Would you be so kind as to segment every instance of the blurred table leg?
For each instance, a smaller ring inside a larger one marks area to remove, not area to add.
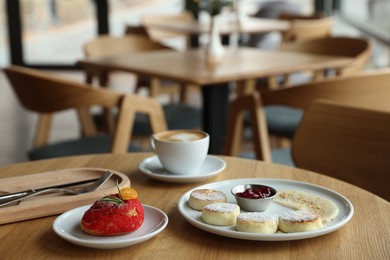
[[[228,83],[223,83],[221,84],[215,84],[209,85],[202,87],[203,105],[203,128],[210,136],[210,143],[209,154],[221,154],[224,142],[226,131],[227,121],[228,107],[229,85]]]

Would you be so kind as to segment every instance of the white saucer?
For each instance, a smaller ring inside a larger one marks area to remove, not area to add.
[[[53,224],[53,230],[62,238],[74,244],[87,247],[103,249],[108,249],[121,248],[140,243],[153,237],[162,231],[168,225],[168,218],[166,214],[159,209],[143,204],[143,206],[145,213],[145,218],[143,223],[139,229],[133,232],[124,235],[114,236],[93,236],[88,234],[81,230],[80,225],[81,219],[85,211],[90,208],[91,204],[70,210],[57,217]]]
[[[217,157],[208,155],[200,169],[198,174],[190,175],[176,175],[168,172],[161,164],[157,156],[153,156],[145,159],[139,165],[139,169],[148,176],[154,179],[162,181],[178,183],[193,183],[200,182],[216,175],[226,168],[226,164],[225,161]]]

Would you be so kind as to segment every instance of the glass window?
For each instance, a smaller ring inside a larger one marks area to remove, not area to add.
[[[373,67],[388,67],[390,64],[390,46],[388,40],[390,37],[390,21],[389,17],[390,11],[390,0],[356,0],[352,1],[344,0],[342,3],[342,15],[346,18],[350,24],[362,30],[365,35],[369,35],[374,39],[373,58]]]
[[[7,33],[7,28],[6,26],[7,22],[6,18],[7,18],[6,14],[5,5],[5,0],[0,0],[0,67],[5,67],[8,63],[9,65],[9,50]]]
[[[20,0],[20,8],[22,23],[22,36],[24,56],[24,60],[26,64],[63,64],[72,65],[79,59],[83,57],[82,50],[83,43],[88,39],[96,35],[96,23],[94,1],[88,0]]]
[[[390,33],[390,20],[388,16],[390,13],[390,1],[386,0],[356,0],[352,1],[344,0],[342,3],[342,13],[348,17],[352,17],[360,22],[367,23],[367,25],[372,26],[384,32]]]

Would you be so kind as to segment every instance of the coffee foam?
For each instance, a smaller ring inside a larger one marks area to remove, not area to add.
[[[179,133],[174,135],[173,135],[169,137],[170,140],[175,141],[180,141],[184,142],[188,141],[192,141],[197,140],[202,138],[198,135],[193,134],[189,133]]]
[[[206,137],[207,136],[203,133],[198,131],[184,130],[177,130],[173,131],[170,131],[159,134],[156,137],[156,139],[164,141],[177,142],[188,142],[193,141],[200,140]]]

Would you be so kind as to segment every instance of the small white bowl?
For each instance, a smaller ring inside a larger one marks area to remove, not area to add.
[[[265,211],[268,207],[272,201],[273,197],[276,195],[277,191],[273,188],[269,186],[257,184],[246,184],[242,185],[239,185],[232,188],[231,192],[234,196],[240,208],[246,211],[254,212],[258,212]],[[269,188],[271,195],[265,198],[260,197],[258,198],[246,198],[239,195],[237,194],[244,192],[248,189],[257,190],[261,190],[265,188]]]

